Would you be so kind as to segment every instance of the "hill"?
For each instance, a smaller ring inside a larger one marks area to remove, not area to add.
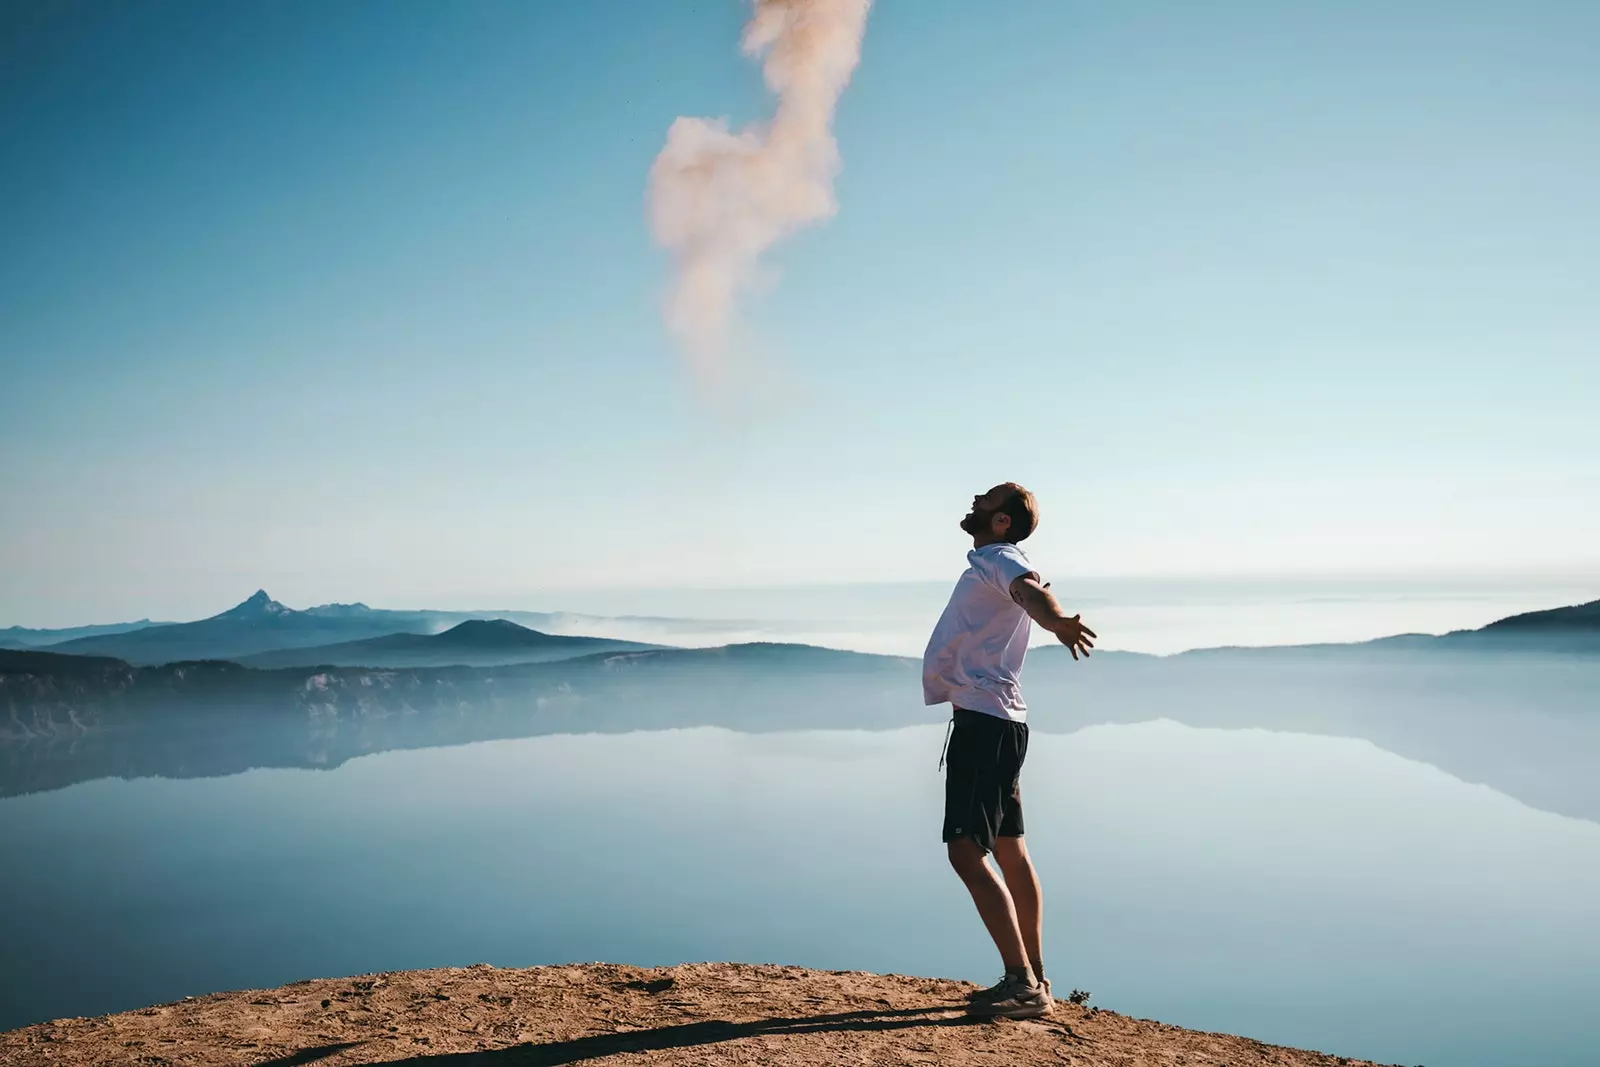
[[[0,629],[0,647],[22,648],[48,646],[79,638],[118,634],[164,624],[144,619],[132,622],[91,625],[52,629],[40,629],[12,626]]]
[[[983,1021],[963,1014],[970,983],[858,972],[822,972],[789,967],[712,963],[653,969],[600,965],[502,969],[485,965],[306,981],[274,989],[211,994],[138,1011],[92,1019],[62,1019],[0,1034],[0,1061],[74,1067],[140,1060],[159,1052],[161,1061],[211,1067],[257,1064],[444,1063],[490,1067],[623,1062],[704,1067],[757,1063],[820,1067],[844,1063],[1006,1064],[1099,1067],[1162,1063],[1270,1067],[1376,1067],[1367,1061],[1267,1045],[1242,1037],[1200,1032],[1060,1001],[1053,1016],[1034,1021]]]
[[[142,665],[213,659],[241,660],[275,651],[333,646],[402,634],[433,635],[467,621],[505,620],[556,637],[587,635],[605,627],[636,635],[647,635],[669,625],[675,629],[726,628],[736,620],[682,620],[637,616],[607,618],[561,612],[532,612],[516,610],[398,610],[373,608],[361,603],[321,605],[292,610],[260,589],[245,601],[215,616],[193,622],[121,624],[82,627],[58,631],[0,631],[0,648],[34,647],[69,654],[111,656]],[[647,642],[613,638],[616,646],[651,647]],[[306,662],[300,657],[287,657],[282,665]]]
[[[1582,604],[1524,613],[1503,618],[1475,630],[1455,631],[1434,639],[1439,647],[1449,649],[1476,650],[1490,649],[1508,651],[1568,654],[1600,653],[1600,600]]]
[[[1600,632],[1600,599],[1583,604],[1524,613],[1501,619],[1482,628],[1482,632],[1531,632],[1535,631],[1552,632],[1587,631]]]
[[[362,613],[347,615],[293,610],[271,598],[265,591],[260,591],[229,610],[199,621],[146,627],[126,632],[87,636],[47,646],[52,652],[116,657],[135,664],[156,664],[190,660],[231,659],[276,649],[312,646],[385,635],[398,629],[393,620]],[[416,629],[425,629],[428,623],[418,621]]]
[[[483,620],[471,619],[439,634],[394,633],[375,638],[301,648],[279,649],[243,657],[237,661],[249,666],[263,668],[318,666],[427,667],[457,665],[491,666],[552,661],[601,652],[640,651],[660,646],[601,638],[548,634],[501,619]]]
[[[1510,653],[1564,655],[1600,654],[1600,599],[1583,604],[1524,613],[1499,619],[1479,628],[1454,631],[1443,634],[1400,634],[1361,642],[1262,646],[1230,646],[1189,650],[1179,655],[1195,657],[1216,656],[1275,656],[1281,658],[1299,656],[1357,657],[1393,653]]]

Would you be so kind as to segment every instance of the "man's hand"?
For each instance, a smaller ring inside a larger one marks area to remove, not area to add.
[[[1079,657],[1080,650],[1084,657],[1088,657],[1093,646],[1093,640],[1095,633],[1082,623],[1080,614],[1061,619],[1057,628],[1053,631],[1060,642],[1068,647],[1076,661]]]
[[[1089,656],[1096,634],[1081,622],[1081,615],[1065,616],[1059,604],[1049,590],[1049,583],[1040,584],[1038,574],[1028,574],[1017,578],[1010,587],[1011,598],[1028,613],[1030,617],[1042,627],[1054,634],[1061,643],[1069,648],[1074,660]]]

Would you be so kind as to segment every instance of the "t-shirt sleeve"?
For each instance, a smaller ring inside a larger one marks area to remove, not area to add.
[[[1003,595],[1009,597],[1012,583],[1019,577],[1035,573],[1033,566],[1024,553],[1013,545],[1002,545],[999,549],[985,559],[985,566],[979,569],[986,582]]]

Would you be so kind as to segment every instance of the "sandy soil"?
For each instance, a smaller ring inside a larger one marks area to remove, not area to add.
[[[962,1013],[971,984],[909,977],[714,963],[650,970],[608,965],[499,969],[487,965],[298,982],[275,990],[220,993],[100,1018],[58,1020],[0,1034],[0,1062],[9,1065],[167,1064],[280,1066],[391,1063],[489,1067],[572,1064],[877,1064],[1246,1067],[1366,1067],[1361,1061],[1272,1046],[1239,1037],[1202,1033],[1059,1002],[1054,1016],[1040,1021],[976,1021]]]

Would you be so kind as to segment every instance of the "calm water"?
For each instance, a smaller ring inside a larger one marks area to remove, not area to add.
[[[601,959],[646,965],[718,958],[991,979],[997,969],[991,948],[937,843],[941,780],[935,769],[943,727],[750,735],[715,730],[547,737],[364,757],[333,771],[260,770],[222,779],[101,781],[0,802],[0,1027],[126,1008],[219,989],[275,985],[304,977],[482,962],[515,965]],[[1047,956],[1057,986],[1091,989],[1095,1003],[1134,1015],[1380,1060],[1437,1066],[1594,1064],[1592,1014],[1600,979],[1600,824],[1540,811],[1361,741],[1254,730],[1204,730],[1162,721],[1035,736],[1025,780],[1031,842],[1047,888]]]

